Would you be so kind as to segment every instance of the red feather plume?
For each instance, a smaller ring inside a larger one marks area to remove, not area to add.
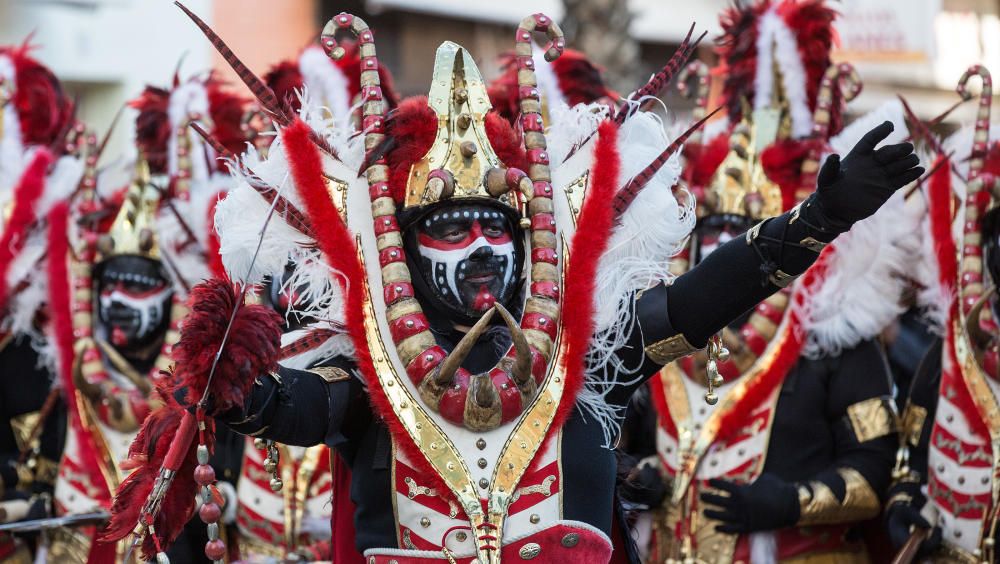
[[[614,99],[618,97],[617,93],[607,87],[601,75],[602,70],[579,51],[566,49],[560,57],[551,63],[558,80],[560,90],[566,99],[568,105],[572,106],[582,103],[590,103],[605,98]]]
[[[716,172],[721,165],[729,151],[729,134],[727,132],[718,134],[706,143],[686,143],[684,149],[685,164],[683,175],[685,182],[690,189],[709,186]]]
[[[796,203],[795,198],[795,192],[802,185],[801,174],[802,164],[809,155],[810,147],[817,141],[786,139],[774,143],[767,147],[760,155],[760,162],[767,177],[778,185],[782,193],[783,210],[791,209]]]
[[[46,67],[28,55],[31,48],[27,43],[19,47],[0,48],[0,53],[9,57],[15,66],[15,82],[12,102],[18,114],[22,139],[25,145],[38,145],[51,146],[56,143],[67,129],[73,115],[74,107],[72,100],[66,93],[57,77]]]
[[[135,121],[136,137],[136,143],[141,153],[146,158],[152,174],[162,174],[167,171],[169,138],[171,134],[171,127],[168,112],[170,96],[170,92],[162,88],[147,86],[139,97],[130,101],[128,106],[139,111]]]
[[[274,93],[278,100],[288,108],[296,112],[300,109],[301,104],[297,93],[303,89],[304,79],[296,60],[285,60],[275,65],[264,75],[263,79],[267,85]]]
[[[386,124],[387,136],[393,144],[390,151],[386,156],[389,169],[389,184],[393,197],[397,203],[402,202],[404,198],[406,185],[411,166],[423,157],[432,147],[437,131],[437,118],[435,112],[428,106],[426,97],[413,97],[405,100],[392,112]]]
[[[257,305],[242,305],[230,282],[218,279],[211,279],[197,285],[192,289],[188,304],[191,312],[184,321],[180,339],[173,351],[173,358],[176,364],[175,378],[179,386],[188,390],[186,401],[193,404],[199,401],[208,383],[208,375],[234,309],[238,307],[224,353],[219,359],[211,385],[212,411],[216,414],[242,404],[256,377],[276,370],[280,344],[282,321],[280,315],[268,307]]]

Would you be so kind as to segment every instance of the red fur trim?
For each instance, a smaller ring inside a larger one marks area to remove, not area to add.
[[[440,492],[450,491],[427,461],[425,455],[410,438],[380,386],[366,338],[364,319],[366,274],[357,259],[355,240],[330,200],[322,175],[322,165],[318,149],[309,139],[309,127],[297,120],[291,126],[282,130],[282,138],[289,160],[293,180],[301,195],[311,222],[316,228],[318,246],[328,262],[340,275],[335,277],[346,295],[345,325],[355,347],[357,365],[368,384],[369,398],[376,413],[384,420],[396,444]]]
[[[190,313],[184,321],[181,336],[173,351],[173,358],[176,364],[175,378],[179,386],[188,390],[186,401],[192,404],[198,402],[208,385],[208,377],[234,308],[238,308],[224,352],[219,359],[211,385],[212,410],[217,414],[245,404],[244,400],[256,377],[276,370],[280,343],[282,319],[274,310],[260,305],[242,305],[231,284],[227,280],[211,279],[196,285],[189,296]]]
[[[69,243],[67,235],[69,227],[69,211],[67,202],[60,202],[48,213],[49,229],[47,236],[47,250],[46,271],[48,282],[49,336],[56,350],[58,376],[67,406],[69,421],[69,432],[76,436],[81,466],[89,471],[88,480],[94,484],[103,484],[105,479],[100,473],[97,450],[90,432],[83,427],[76,400],[76,390],[73,377],[75,355],[71,301],[72,294],[69,267]]]
[[[598,138],[595,146],[590,188],[582,207],[576,231],[572,239],[562,304],[562,334],[566,344],[563,359],[566,377],[566,385],[560,405],[546,440],[555,434],[575,407],[577,395],[585,378],[584,359],[589,348],[594,329],[594,297],[597,266],[608,245],[613,231],[613,211],[611,202],[619,188],[620,156],[617,143],[617,125],[606,120],[598,129]]]
[[[0,53],[9,56],[15,66],[15,82],[12,102],[18,115],[23,144],[28,145],[39,145],[50,146],[56,143],[67,129],[73,115],[74,107],[72,100],[66,93],[57,77],[46,67],[28,55],[31,48],[27,43],[19,47],[0,48]]]
[[[647,384],[650,389],[650,396],[654,407],[656,411],[660,427],[669,435],[673,437],[677,437],[677,430],[665,396],[662,381],[664,376],[662,371],[654,375]]]
[[[296,112],[301,108],[301,102],[297,94],[304,86],[304,78],[299,68],[297,61],[291,60],[285,60],[272,67],[263,78],[267,86],[271,88],[280,102]]]
[[[171,134],[171,127],[168,112],[170,92],[162,88],[147,86],[139,97],[130,101],[128,106],[139,111],[135,121],[136,135],[136,143],[141,153],[146,158],[152,174],[161,174],[166,172],[168,160],[167,156],[169,139]]]
[[[802,164],[808,156],[811,142],[787,139],[770,144],[761,154],[760,161],[767,177],[778,185],[782,193],[783,210],[789,210],[796,204],[795,193],[802,184],[801,173]]]
[[[717,170],[721,165],[729,151],[729,137],[728,133],[721,133],[706,143],[686,143],[684,147],[684,156],[686,160],[684,171],[684,178],[689,189],[696,187],[707,187],[711,182]]]
[[[166,456],[177,437],[180,424],[186,413],[176,402],[168,390],[161,394],[166,403],[148,416],[130,447],[128,457],[121,465],[123,469],[134,470],[118,487],[111,509],[112,517],[106,528],[100,534],[98,541],[111,542],[123,539],[133,531],[139,521],[141,512],[158,476]],[[195,454],[196,444],[192,443],[165,496],[153,524],[157,539],[150,535],[144,537],[141,546],[142,556],[149,561],[155,561],[158,545],[165,548],[174,542],[195,512],[198,487],[193,476],[197,462]]]
[[[240,155],[245,149],[247,138],[242,129],[242,118],[248,100],[224,88],[222,83],[214,78],[207,81],[206,88],[209,106],[209,112],[213,127],[210,133],[212,137],[233,154]],[[215,164],[217,172],[228,172],[228,165],[222,160],[217,160]]]
[[[946,156],[940,156],[931,169],[935,171],[929,180],[928,193],[929,220],[935,256],[938,267],[939,282],[945,291],[950,292],[955,291],[958,275],[957,250],[952,231],[953,214],[952,209],[954,194],[951,182],[951,167]]]
[[[0,310],[6,305],[8,294],[8,274],[14,260],[24,247],[28,236],[28,228],[36,219],[35,205],[44,191],[47,171],[52,161],[51,153],[40,146],[31,162],[21,176],[13,192],[13,207],[0,238]]]

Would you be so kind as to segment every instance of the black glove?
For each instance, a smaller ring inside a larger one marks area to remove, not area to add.
[[[715,479],[709,481],[710,486],[729,494],[721,495],[709,493],[701,493],[700,498],[703,503],[720,508],[703,510],[705,517],[722,522],[715,529],[720,532],[731,534],[780,529],[794,525],[799,520],[800,510],[796,486],[773,475],[764,473],[754,482],[747,485],[738,485],[725,480]]]
[[[892,122],[886,121],[865,134],[843,160],[836,154],[830,155],[822,166],[817,179],[817,189],[802,208],[802,217],[810,224],[822,230],[834,234],[845,232],[857,221],[864,219],[875,213],[892,195],[895,191],[919,178],[925,170],[919,166],[919,158],[913,152],[914,147],[910,142],[874,148],[894,130]]]
[[[919,508],[923,503],[924,498],[921,494],[919,497],[914,497],[912,502],[895,502],[886,509],[886,527],[891,542],[895,550],[900,550],[910,537],[914,528],[932,529],[930,536],[924,540],[918,553],[918,558],[929,555],[941,545],[941,528],[933,526],[920,514]]]
[[[619,493],[623,501],[647,508],[659,507],[668,493],[668,486],[656,468],[649,464],[642,464],[632,469],[619,488]]]

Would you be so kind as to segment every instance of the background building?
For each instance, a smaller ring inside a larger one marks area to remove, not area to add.
[[[186,5],[209,22],[254,71],[262,74],[274,62],[294,55],[305,45],[314,40],[326,19],[343,9],[365,16],[377,33],[380,56],[395,74],[397,87],[406,95],[425,92],[436,46],[446,38],[470,48],[488,77],[496,72],[496,56],[512,47],[514,27],[523,16],[540,10],[562,22],[569,19],[570,46],[586,51],[606,67],[613,86],[627,92],[665,62],[692,22],[710,35],[698,56],[712,62],[711,39],[719,33],[718,16],[729,0],[348,0],[186,0]],[[115,113],[146,84],[167,85],[178,67],[182,77],[215,69],[227,76],[233,76],[195,26],[168,0],[0,0],[0,43],[20,43],[30,36],[38,57],[54,69],[79,99],[80,116],[99,130],[108,127]],[[866,88],[851,110],[863,112],[900,92],[923,117],[931,117],[955,102],[954,83],[969,63],[982,62],[1000,74],[1000,0],[845,0],[839,1],[841,46],[838,56],[856,63]],[[130,116],[125,116],[113,137],[108,155],[118,154],[129,146]],[[973,104],[967,104],[951,118],[951,125],[972,120]],[[682,114],[688,103],[671,92],[666,98],[669,107]]]

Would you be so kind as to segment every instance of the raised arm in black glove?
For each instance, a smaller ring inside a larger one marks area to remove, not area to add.
[[[667,290],[669,318],[674,330],[683,334],[691,345],[699,347],[714,333],[803,272],[815,261],[822,246],[850,228],[854,223],[870,216],[898,189],[920,177],[924,172],[910,142],[876,148],[893,130],[893,124],[887,121],[867,133],[844,159],[834,154],[826,160],[819,175],[817,190],[796,210],[765,221],[750,231],[750,236],[733,239],[715,251],[691,270],[678,278]]]

